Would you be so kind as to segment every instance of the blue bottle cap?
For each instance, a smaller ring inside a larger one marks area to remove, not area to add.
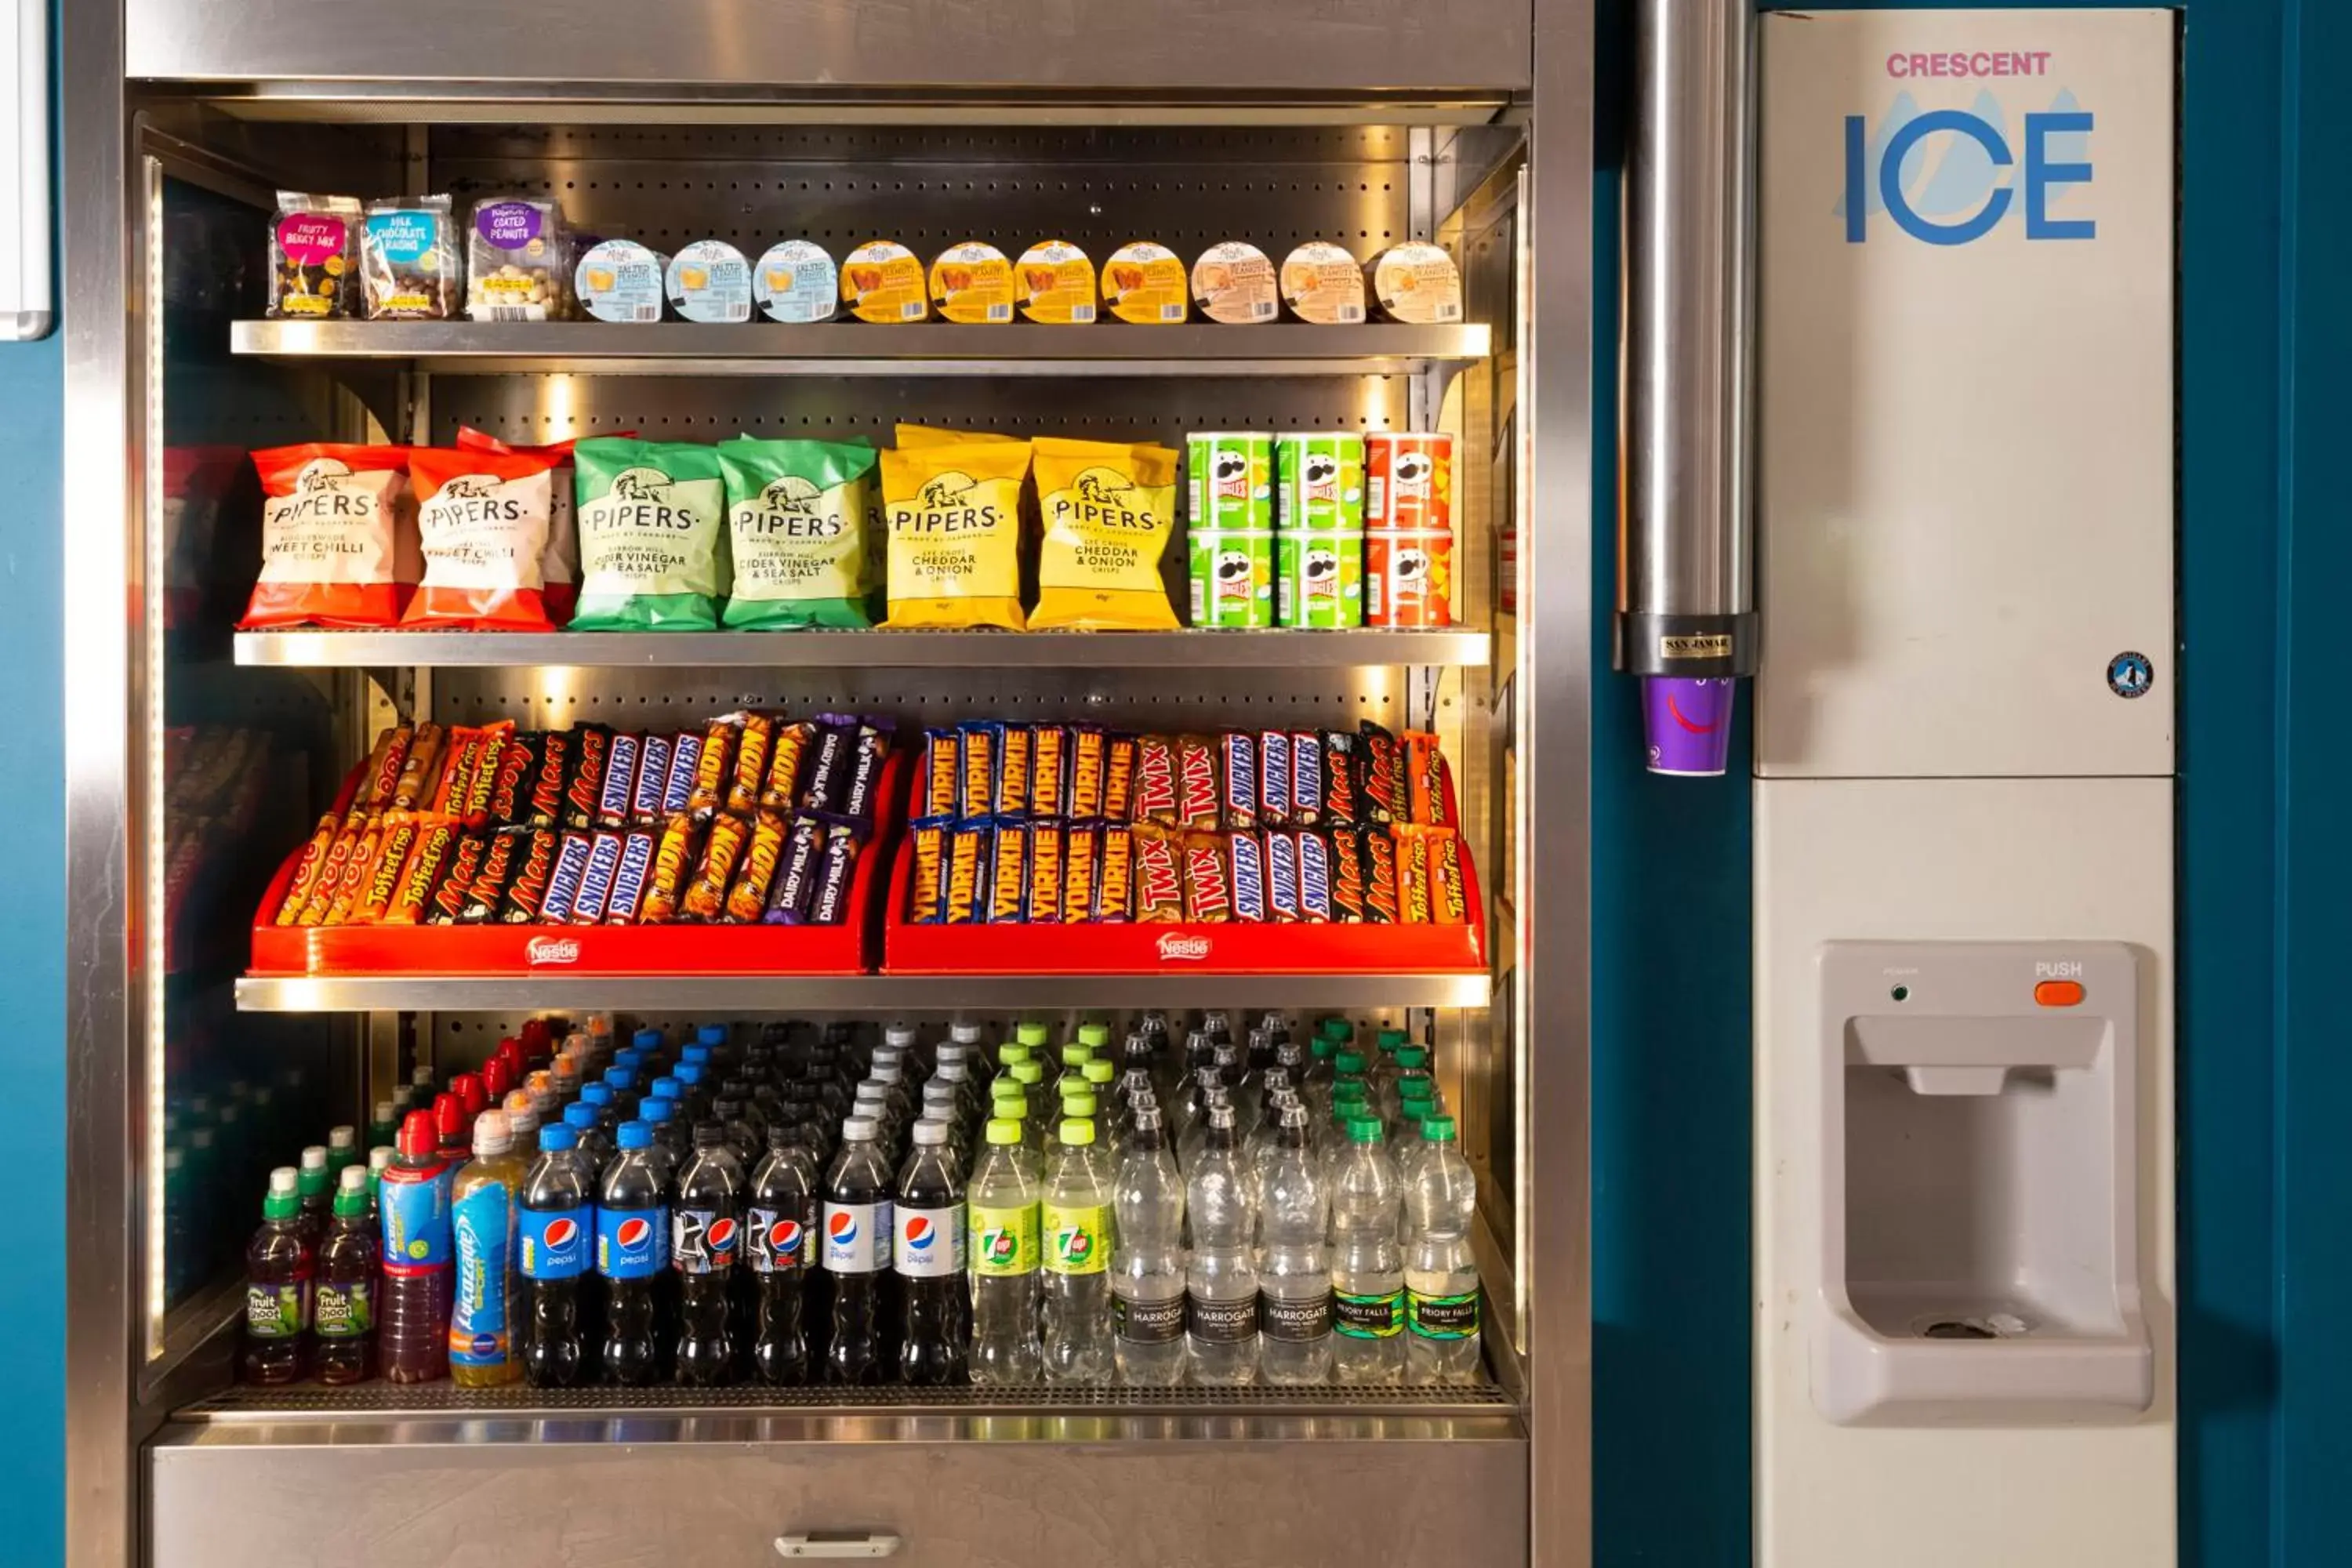
[[[647,1092],[649,1096],[676,1100],[682,1099],[682,1083],[676,1076],[664,1075],[652,1080],[648,1086]]]
[[[679,1054],[681,1062],[705,1066],[710,1061],[712,1054],[711,1047],[706,1045],[697,1044],[684,1047]]]
[[[625,1090],[634,1087],[636,1075],[631,1068],[616,1066],[608,1069],[604,1076],[604,1082],[618,1090]]]
[[[601,1083],[592,1083],[583,1087],[581,1092],[582,1102],[600,1109],[611,1104],[614,1097],[614,1091],[608,1085]]]
[[[698,1027],[697,1041],[700,1047],[716,1047],[727,1043],[728,1030],[725,1025],[704,1025]]]
[[[577,1131],[583,1131],[595,1125],[597,1121],[595,1108],[585,1103],[576,1103],[566,1108],[563,1114],[563,1120],[567,1128]],[[542,1134],[556,1130],[552,1127],[542,1130]]]
[[[653,1127],[643,1121],[633,1121],[620,1125],[616,1134],[617,1146],[623,1151],[649,1148],[653,1142]]]
[[[640,1104],[639,1114],[641,1120],[650,1124],[655,1124],[669,1120],[676,1112],[677,1107],[675,1102],[666,1098],[658,1097],[650,1097]]]
[[[539,1133],[539,1148],[542,1152],[570,1151],[576,1146],[577,1135],[574,1128],[569,1124],[542,1127]]]
[[[614,1065],[641,1071],[648,1058],[648,1053],[635,1048],[617,1051],[614,1058]]]
[[[700,1064],[689,1062],[674,1068],[671,1076],[681,1084],[690,1088],[699,1083],[704,1076],[704,1068]]]
[[[646,1027],[635,1031],[631,1041],[635,1047],[650,1051],[657,1051],[664,1043],[662,1032],[658,1028]]]

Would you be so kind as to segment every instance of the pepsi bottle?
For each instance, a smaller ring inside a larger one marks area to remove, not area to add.
[[[522,1360],[525,1379],[535,1387],[571,1387],[583,1376],[584,1330],[582,1297],[595,1229],[591,1185],[577,1152],[575,1129],[559,1124],[540,1130],[539,1155],[528,1173],[520,1199],[520,1258],[524,1296],[520,1320],[526,1327]]]
[[[810,1381],[811,1360],[807,1329],[807,1283],[812,1278],[819,1215],[813,1168],[793,1126],[776,1125],[768,1130],[766,1155],[751,1176],[747,1206],[749,1266],[754,1287],[752,1366],[760,1381],[772,1386],[799,1386]]]
[[[597,1205],[597,1268],[606,1287],[605,1327],[601,1358],[606,1380],[625,1386],[643,1386],[656,1380],[662,1363],[657,1323],[656,1284],[666,1271],[669,1223],[664,1185],[654,1152],[651,1127],[641,1121],[622,1123],[616,1135],[619,1151],[604,1175]]]
[[[879,1129],[873,1118],[851,1117],[843,1125],[843,1144],[827,1174],[824,1209],[824,1261],[834,1289],[825,1365],[829,1383],[856,1385],[882,1384],[889,1363],[885,1343],[887,1306],[883,1286],[892,1259],[894,1232],[891,1174],[877,1140]]]
[[[913,1126],[913,1151],[900,1176],[896,1194],[894,1261],[900,1298],[901,1325],[899,1367],[902,1381],[910,1385],[961,1385],[968,1382],[969,1300],[965,1279],[965,1193],[960,1165],[948,1152],[950,1128],[945,1121],[924,1120]]]
[[[675,1358],[677,1382],[688,1386],[723,1386],[735,1379],[737,1341],[732,1294],[739,1257],[743,1175],[723,1125],[707,1121],[694,1129],[693,1156],[677,1176],[672,1216],[672,1258],[679,1291],[679,1331]]]

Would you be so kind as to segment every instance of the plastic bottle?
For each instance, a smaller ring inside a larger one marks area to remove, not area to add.
[[[826,1362],[828,1382],[860,1386],[882,1383],[889,1368],[885,1343],[883,1280],[893,1254],[894,1237],[891,1175],[877,1141],[880,1129],[874,1119],[854,1115],[843,1123],[843,1145],[827,1173],[824,1205],[824,1262],[834,1290]]]
[[[760,1381],[772,1386],[800,1386],[810,1381],[810,1352],[804,1309],[818,1221],[814,1174],[793,1126],[771,1125],[765,1156],[751,1176],[747,1200],[747,1258],[755,1282],[752,1365]]]
[[[739,1262],[744,1174],[724,1125],[708,1121],[694,1129],[692,1157],[677,1177],[672,1218],[671,1262],[678,1276],[680,1326],[675,1358],[677,1382],[689,1386],[720,1386],[734,1381],[740,1331],[734,1321],[734,1276]]]
[[[1187,1346],[1195,1382],[1212,1385],[1244,1385],[1255,1381],[1259,1361],[1258,1281],[1252,1254],[1255,1225],[1234,1128],[1234,1109],[1221,1099],[1208,1108],[1202,1146],[1187,1168],[1186,1210],[1192,1237],[1186,1274]]]
[[[1378,1118],[1360,1115],[1346,1123],[1346,1143],[1331,1194],[1331,1279],[1334,1294],[1333,1376],[1341,1384],[1382,1386],[1399,1384],[1404,1374],[1403,1272],[1398,1237],[1401,1203],[1397,1175],[1384,1147]]]
[[[1092,1117],[1075,1114],[1060,1122],[1059,1147],[1042,1194],[1040,1224],[1043,1255],[1041,1346],[1045,1378],[1052,1384],[1108,1384],[1113,1370],[1109,1268],[1112,1176],[1104,1152],[1097,1146]]]
[[[1261,1372],[1267,1384],[1294,1386],[1323,1384],[1331,1377],[1333,1304],[1328,1243],[1328,1208],[1324,1182],[1307,1136],[1306,1106],[1294,1097],[1285,1095],[1270,1160],[1263,1175],[1259,1233],[1259,1321],[1262,1339]]]
[[[603,1126],[595,1108],[584,1102],[575,1102],[565,1109],[562,1121],[575,1131],[575,1150],[591,1178],[592,1185],[601,1181],[602,1173],[610,1163],[615,1151]]]
[[[394,1100],[374,1102],[368,1129],[370,1148],[390,1145],[397,1136],[397,1116],[402,1112]],[[406,1092],[404,1087],[398,1098],[404,1100]]]
[[[900,1299],[901,1321],[899,1374],[910,1385],[961,1385],[968,1381],[969,1297],[966,1282],[965,1188],[960,1170],[950,1155],[948,1123],[920,1120],[912,1128],[913,1149],[899,1175],[896,1190],[894,1261]]]
[[[678,1102],[663,1097],[649,1096],[640,1104],[638,1120],[645,1121],[653,1131],[656,1150],[660,1156],[666,1180],[672,1179],[690,1161],[694,1150],[692,1131],[681,1114]]]
[[[1209,1110],[1220,1103],[1237,1113],[1234,1122],[1236,1157],[1240,1157],[1244,1134],[1238,1123],[1238,1109],[1234,1105],[1218,1068],[1212,1065],[1196,1072],[1189,1102],[1196,1108],[1184,1132],[1178,1140],[1179,1166],[1189,1173],[1207,1141],[1210,1123]]]
[[[327,1165],[331,1174],[331,1187],[339,1192],[341,1171],[361,1160],[357,1131],[353,1125],[344,1124],[331,1127],[326,1151]]]
[[[516,1380],[520,1371],[514,1342],[515,1293],[513,1273],[519,1213],[518,1194],[528,1168],[513,1149],[509,1125],[503,1110],[484,1110],[477,1119],[473,1144],[474,1159],[458,1172],[452,1192],[451,1212],[457,1271],[448,1334],[451,1378],[462,1387],[498,1386]]]
[[[970,1181],[968,1207],[972,1309],[971,1370],[973,1382],[992,1385],[1024,1385],[1037,1383],[1042,1372],[1039,1339],[1040,1187],[1029,1167],[1019,1121],[1002,1116],[992,1119],[985,1129],[985,1148]]]
[[[302,1148],[298,1173],[299,1217],[306,1237],[314,1251],[322,1239],[331,1216],[333,1181],[324,1145],[312,1145]]]
[[[616,1134],[618,1152],[604,1175],[596,1205],[597,1268],[605,1287],[604,1335],[600,1357],[606,1380],[625,1386],[643,1386],[656,1380],[661,1369],[655,1281],[666,1270],[669,1229],[667,1197],[649,1125],[638,1121],[622,1124]]]
[[[371,1217],[380,1215],[381,1207],[380,1190],[383,1173],[388,1168],[396,1155],[396,1149],[389,1145],[379,1145],[370,1150],[366,1169],[366,1179]]]
[[[1467,1237],[1475,1205],[1475,1176],[1455,1146],[1456,1127],[1451,1116],[1432,1116],[1423,1123],[1424,1148],[1414,1181],[1405,1194],[1404,1270],[1408,1381],[1415,1384],[1459,1384],[1477,1382],[1480,1374],[1480,1283]]]
[[[1114,1183],[1111,1279],[1114,1349],[1118,1382],[1130,1386],[1174,1386],[1181,1381],[1185,1367],[1185,1266],[1182,1242],[1185,1194],[1157,1107],[1147,1089],[1140,1092]]]
[[[583,1380],[588,1324],[583,1310],[583,1281],[588,1276],[594,1230],[593,1185],[578,1153],[576,1129],[560,1124],[540,1130],[539,1154],[526,1174],[520,1198],[520,1268],[521,1297],[516,1311],[522,1340],[521,1364],[526,1380],[536,1387],[571,1387]]]
[[[299,1381],[309,1370],[313,1303],[314,1254],[302,1219],[299,1180],[295,1168],[280,1167],[271,1170],[262,1222],[247,1249],[247,1297],[243,1375],[251,1384],[279,1384]]]
[[[314,1376],[324,1384],[349,1384],[365,1381],[375,1375],[375,1300],[380,1258],[371,1210],[368,1170],[364,1165],[347,1164],[340,1173],[330,1229],[317,1254],[313,1319],[316,1339]]]
[[[436,1111],[412,1110],[401,1128],[394,1161],[381,1173],[378,1196],[383,1279],[378,1305],[378,1351],[384,1378],[394,1383],[433,1382],[447,1375],[447,1340],[452,1287],[448,1165],[439,1152]]]

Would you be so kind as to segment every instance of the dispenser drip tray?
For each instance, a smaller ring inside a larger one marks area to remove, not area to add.
[[[1912,1332],[1919,1338],[1938,1340],[1983,1341],[2021,1337],[2032,1331],[2026,1321],[2010,1313],[1958,1315],[1929,1314],[1913,1321]]]

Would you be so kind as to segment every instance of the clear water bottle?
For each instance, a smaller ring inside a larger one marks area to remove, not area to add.
[[[1257,1317],[1258,1279],[1253,1258],[1254,1217],[1234,1130],[1233,1107],[1220,1097],[1208,1107],[1202,1147],[1187,1167],[1185,1205],[1192,1236],[1186,1273],[1187,1345],[1195,1382],[1210,1385],[1247,1385],[1256,1379],[1260,1347]]]
[[[1214,1066],[1199,1070],[1192,1087],[1195,1112],[1177,1141],[1179,1166],[1189,1173],[1207,1141],[1210,1125],[1209,1110],[1219,1103],[1234,1111],[1234,1144],[1237,1159],[1241,1157],[1245,1134],[1239,1123],[1238,1112]]]
[[[1331,1191],[1331,1276],[1334,1293],[1333,1372],[1336,1382],[1348,1385],[1394,1385],[1402,1382],[1405,1367],[1402,1259],[1399,1241],[1401,1201],[1397,1174],[1383,1144],[1380,1121],[1361,1115],[1347,1121],[1345,1148]]]
[[[1113,1178],[1104,1152],[1097,1147],[1091,1116],[1066,1117],[1058,1130],[1059,1146],[1042,1196],[1040,1230],[1043,1243],[1042,1356],[1046,1382],[1060,1384],[1102,1384],[1110,1382],[1113,1363],[1109,1262]]]
[[[1328,1244],[1328,1211],[1325,1186],[1307,1135],[1307,1113],[1303,1103],[1286,1093],[1280,1105],[1271,1159],[1264,1172],[1259,1222],[1259,1322],[1264,1381],[1281,1385],[1319,1384],[1329,1380],[1332,1367],[1333,1298]]]
[[[1455,1121],[1449,1116],[1433,1116],[1423,1122],[1423,1149],[1413,1183],[1407,1190],[1404,1250],[1408,1381],[1415,1384],[1456,1384],[1476,1383],[1480,1375],[1480,1284],[1468,1237],[1475,1202],[1475,1175],[1457,1150]]]
[[[986,1125],[986,1146],[969,1184],[967,1237],[972,1302],[971,1380],[982,1385],[1021,1385],[1037,1383],[1041,1374],[1039,1329],[1039,1185],[1031,1173],[1019,1120],[998,1116]]]
[[[1148,1089],[1139,1093],[1115,1183],[1111,1279],[1115,1352],[1118,1380],[1128,1386],[1174,1386],[1183,1379],[1186,1274],[1182,1241],[1185,1196],[1157,1106]]]

